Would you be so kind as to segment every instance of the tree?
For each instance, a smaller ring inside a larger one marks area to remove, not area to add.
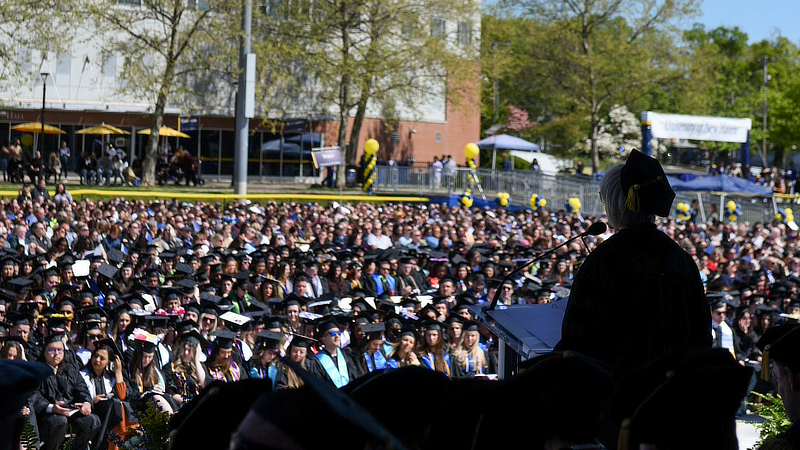
[[[31,50],[39,50],[43,61],[49,56],[58,54],[68,50],[71,46],[74,27],[80,22],[81,12],[72,1],[66,0],[5,0],[0,3],[0,74],[0,83],[6,84],[0,88],[12,88],[16,85],[8,84],[9,80],[26,83],[33,74],[38,78],[38,71],[33,69],[35,61],[32,61]]]
[[[669,80],[683,75],[682,66],[676,44],[678,38],[675,33],[677,20],[695,12],[695,0],[516,0],[509,3],[538,25],[533,57],[542,68],[543,78],[535,80],[554,92],[560,109],[587,116],[592,170],[597,172],[599,165],[598,134],[603,113],[613,102],[630,103],[656,89]]]
[[[448,95],[449,100],[457,99],[457,88],[465,80],[478,75],[466,65],[475,58],[474,43],[475,21],[470,19],[477,16],[477,3],[452,0],[330,0],[320,1],[303,0],[279,6],[271,16],[270,38],[290,42],[284,50],[289,56],[289,65],[301,68],[311,76],[305,86],[295,86],[295,90],[311,92],[317,109],[333,109],[339,120],[338,145],[345,150],[344,164],[355,165],[361,127],[368,111],[392,119],[403,113],[412,113],[418,110],[430,96]],[[338,173],[337,185],[344,186],[345,171],[343,163]],[[348,146],[348,120],[354,112],[354,118]],[[458,34],[462,45],[455,44],[448,38]],[[447,22],[459,24],[458,29],[448,29]],[[272,98],[266,98],[265,103],[273,103]]]
[[[505,127],[507,129],[518,134],[528,129],[534,125],[529,118],[528,112],[512,105],[508,106],[509,113]]]
[[[166,105],[177,93],[194,91],[192,83],[186,82],[195,74],[201,74],[208,71],[221,71],[230,66],[220,62],[226,60],[225,55],[235,54],[236,48],[228,43],[237,42],[238,32],[241,28],[240,3],[221,0],[190,1],[182,0],[142,0],[140,6],[120,6],[116,0],[90,1],[86,8],[103,37],[103,51],[108,55],[124,55],[123,69],[119,75],[122,89],[128,94],[139,95],[153,104],[151,130],[145,149],[145,157],[143,163],[143,185],[154,185],[159,135]],[[207,95],[207,89],[197,94]]]

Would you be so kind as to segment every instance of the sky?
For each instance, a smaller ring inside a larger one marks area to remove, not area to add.
[[[800,0],[702,0],[701,12],[695,20],[705,25],[707,30],[722,26],[732,28],[736,25],[747,34],[750,43],[757,42],[764,39],[771,40],[778,36],[786,37],[796,44],[800,44]]]

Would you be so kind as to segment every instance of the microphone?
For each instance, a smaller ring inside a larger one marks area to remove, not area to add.
[[[535,257],[523,265],[513,271],[504,277],[501,282],[501,285],[511,277],[529,266],[535,262],[547,257],[560,248],[567,245],[575,240],[589,235],[594,236],[604,233],[608,229],[607,224],[601,221],[596,221],[587,230],[573,237],[553,248]],[[489,311],[494,310],[499,299],[500,293],[500,289],[497,289],[490,305],[485,311]]]

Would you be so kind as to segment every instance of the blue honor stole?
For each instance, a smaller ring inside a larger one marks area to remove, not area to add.
[[[385,369],[387,365],[387,361],[382,352],[376,351],[371,358],[368,352],[364,352],[364,357],[366,364],[367,368],[370,373],[377,370]]]
[[[347,366],[343,355],[337,347],[336,351],[337,359],[337,365],[334,365],[333,361],[327,351],[321,351],[315,355],[318,360],[321,364],[326,372],[332,380],[335,386],[339,388],[349,383],[349,376]]]

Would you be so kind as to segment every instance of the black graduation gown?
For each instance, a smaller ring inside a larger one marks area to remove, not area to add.
[[[707,348],[711,346],[710,313],[697,267],[687,253],[652,224],[644,224],[621,230],[595,249],[581,267],[574,281],[562,325],[562,337],[555,350],[572,350],[598,359],[611,365],[617,375],[621,374],[656,358],[673,349]]]
[[[351,352],[344,351],[344,349],[340,349],[342,355],[345,359],[346,365],[347,365],[349,381],[351,382],[361,376],[361,372],[360,367],[351,356]],[[324,369],[321,363],[317,359],[316,363],[320,367],[323,378],[332,384],[334,384],[329,374]],[[316,360],[316,355],[308,355],[306,359],[315,358]],[[325,352],[325,350],[321,348],[320,352]]]
[[[329,379],[321,365],[314,355],[310,351],[305,360],[306,370],[312,375],[320,379]],[[275,382],[275,390],[288,388],[288,382],[287,369],[290,367],[284,362],[288,359],[285,356],[278,365],[278,369]]]

